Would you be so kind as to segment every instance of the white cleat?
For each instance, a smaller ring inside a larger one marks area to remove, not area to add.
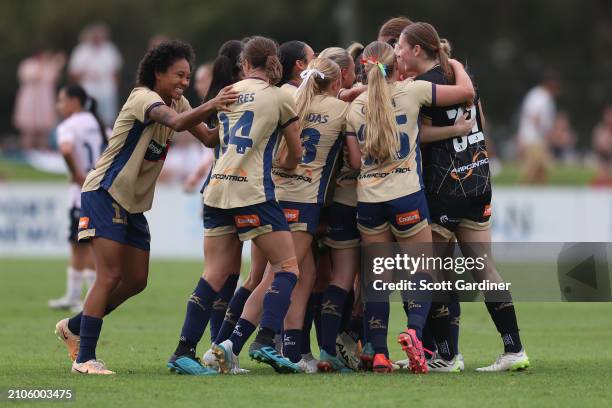
[[[202,358],[202,363],[205,367],[217,369],[219,368],[219,365],[212,350],[212,345],[211,348],[207,350],[204,354]]]
[[[229,340],[224,340],[220,345],[213,344],[211,349],[219,369],[219,372],[223,374],[244,374],[250,371],[239,367],[239,358],[233,352],[233,343]]]
[[[344,331],[337,336],[336,343],[336,355],[344,365],[354,371],[358,371],[361,360],[360,357],[360,352],[358,343],[354,341],[354,339]]]
[[[457,353],[456,356],[457,361],[458,359],[460,371],[462,371],[462,373],[465,369],[465,364],[463,355],[461,353]]]
[[[104,362],[101,360],[97,360],[93,359],[82,363],[73,362],[72,369],[72,373],[95,375],[111,375],[116,373],[107,369],[106,368]]]
[[[513,371],[517,371],[524,370],[531,366],[527,355],[524,349],[517,353],[505,353],[501,354],[495,362],[489,366],[475,369],[478,372],[490,372]]]
[[[79,308],[79,312],[82,308],[83,304],[80,298],[76,299],[72,299],[65,296],[57,299],[52,299],[48,301],[48,305],[50,309],[66,310],[75,308]]]
[[[401,369],[408,369],[409,367],[409,359],[405,359],[401,360],[398,360],[393,363],[398,366]]]
[[[303,354],[301,360],[297,364],[304,373],[309,374],[318,373],[318,360],[311,354],[313,353]]]
[[[440,355],[436,353],[431,359],[427,360],[427,365],[430,372],[434,372],[453,373],[462,371],[461,363],[457,355],[450,361],[443,359]]]

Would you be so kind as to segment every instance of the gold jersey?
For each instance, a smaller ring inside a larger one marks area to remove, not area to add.
[[[301,135],[303,154],[300,164],[294,169],[273,168],[273,180],[276,186],[276,196],[278,200],[298,202],[323,204],[326,200],[332,174],[337,162],[342,145],[342,133],[345,128],[349,104],[329,95],[316,95],[312,100]]]
[[[276,199],[274,183],[272,179],[272,162],[280,130],[297,119],[293,97],[289,93],[258,78],[247,78],[233,85],[233,89],[240,93],[236,102],[229,106],[229,112],[220,112],[218,116],[220,127],[220,155],[211,172],[204,194],[204,203],[208,206],[224,209],[242,207]]]
[[[151,120],[148,115],[151,109],[165,103],[157,93],[145,87],[136,87],[131,93],[119,114],[107,146],[93,170],[88,173],[82,188],[82,192],[93,191],[101,188],[105,190],[129,213],[140,213],[151,209],[156,181],[158,177],[174,134],[174,130]],[[179,101],[173,99],[170,108],[179,113],[192,109],[186,98],[182,97]]]
[[[393,158],[381,163],[368,156],[364,153],[365,139],[365,109],[368,95],[367,91],[362,94],[352,103],[348,118],[347,131],[357,136],[362,156],[362,163],[357,182],[357,192],[358,200],[362,202],[384,202],[417,192],[423,188],[421,157],[419,145],[419,132],[420,128],[419,113],[421,106],[431,106],[435,101],[435,84],[425,81],[402,81],[389,84],[392,104],[397,122],[399,149]]]

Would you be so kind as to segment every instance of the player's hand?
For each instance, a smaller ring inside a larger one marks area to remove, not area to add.
[[[218,95],[213,99],[214,106],[217,111],[227,111],[229,110],[228,106],[236,101],[238,97],[239,93],[233,90],[232,85],[225,87],[219,91]]]
[[[469,112],[465,112],[457,121],[454,126],[457,132],[457,136],[465,136],[470,134],[472,129],[476,122],[476,118],[467,119]]]

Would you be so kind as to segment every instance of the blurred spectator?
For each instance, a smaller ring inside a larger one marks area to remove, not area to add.
[[[541,184],[546,182],[550,158],[547,147],[548,136],[553,128],[556,110],[555,99],[560,91],[560,80],[555,72],[547,72],[538,86],[531,89],[524,98],[521,109],[518,134],[519,144],[519,150],[521,155],[523,166],[522,182],[528,184]]]
[[[21,139],[21,148],[25,151],[36,149],[45,150],[48,146],[48,137],[56,122],[55,99],[56,85],[61,71],[66,61],[66,56],[62,53],[55,53],[48,51],[39,51],[22,61],[19,65],[17,74],[19,82],[19,88],[17,93],[13,120],[15,128],[19,130]]]
[[[552,129],[548,136],[548,144],[554,160],[561,163],[568,163],[575,161],[576,157],[575,146],[576,146],[577,138],[574,130],[572,127],[569,115],[565,112],[561,112],[556,115]]]
[[[69,72],[71,79],[84,87],[88,94],[95,98],[98,103],[98,110],[101,118],[107,126],[112,127],[117,114],[117,91],[122,63],[122,58],[116,47],[109,39],[110,34],[107,25],[103,23],[95,23],[84,28],[80,36],[80,44],[73,50],[69,64]]]
[[[165,41],[168,41],[170,38],[164,34],[156,34],[149,39],[148,46],[148,50],[150,50],[154,48],[160,44]]]
[[[592,145],[598,161],[597,172],[592,184],[597,185],[612,185],[612,105],[609,105],[604,108],[601,121],[595,126],[592,136]]]
[[[201,101],[205,100],[207,94],[210,88],[212,80],[212,64],[208,63],[204,63],[197,68],[195,74],[195,80],[194,87],[197,93],[199,100]]]

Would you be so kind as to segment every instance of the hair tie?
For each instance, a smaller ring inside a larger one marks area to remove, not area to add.
[[[91,97],[87,96],[84,105],[84,109],[88,111],[92,110],[91,109],[92,104],[92,100]]]
[[[386,70],[387,66],[381,62],[374,58],[371,57],[366,59],[365,58],[361,60],[362,65],[372,64],[377,66],[380,70],[382,74],[386,79],[387,75],[387,74]]]
[[[325,74],[317,69],[306,69],[300,73],[300,77],[302,78],[302,82],[298,88],[298,90],[302,88],[313,75],[315,75],[321,78],[321,79],[325,79]]]

